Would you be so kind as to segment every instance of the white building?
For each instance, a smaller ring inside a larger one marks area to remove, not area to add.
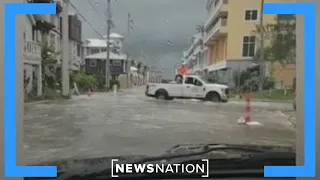
[[[84,56],[88,56],[89,55],[98,53],[102,52],[106,52],[107,46],[106,41],[106,37],[105,35],[103,40],[103,38],[92,38],[86,39],[83,46],[84,46]],[[118,54],[122,53],[122,49],[124,38],[123,36],[116,33],[111,33],[110,36],[110,47],[112,52]]]
[[[23,55],[24,69],[24,73],[25,85],[27,93],[31,93],[32,91],[36,91],[35,94],[39,96],[42,95],[42,80],[41,53],[42,45],[46,42],[54,47],[56,52],[60,52],[60,13],[62,10],[61,2],[57,2],[57,15],[24,15],[25,19],[24,23],[25,23],[23,34],[24,42]],[[36,1],[29,0],[25,2],[32,3],[36,3]],[[60,57],[58,57],[58,62],[60,61]],[[53,2],[50,0],[48,0],[48,2]]]
[[[192,36],[191,43],[190,47],[188,48],[186,52],[184,52],[184,56],[183,58],[187,61],[185,61],[192,73],[201,74],[202,74],[205,66],[205,60],[204,53],[203,38],[203,34],[201,33],[199,33]]]
[[[24,77],[25,81],[29,81],[25,84],[27,93],[29,93],[35,88],[36,88],[36,92],[38,96],[42,94],[41,65],[41,46],[40,44],[42,40],[41,34],[39,31],[35,31],[33,27],[36,23],[36,22],[33,15],[25,15],[24,18],[25,28],[23,34],[24,42],[23,53],[24,73]],[[35,86],[36,83],[36,87],[33,86]],[[41,78],[36,78],[39,77]]]

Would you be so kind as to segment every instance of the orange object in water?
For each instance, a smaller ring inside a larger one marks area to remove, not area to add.
[[[92,93],[90,89],[89,89],[88,94],[89,98],[93,93],[93,91]]]
[[[251,99],[251,95],[248,93],[246,97],[246,112],[245,121],[246,123],[251,122],[251,103],[250,105]]]

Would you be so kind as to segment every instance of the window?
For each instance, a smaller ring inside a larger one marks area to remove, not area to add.
[[[80,31],[79,27],[76,27],[76,37],[80,39]]]
[[[95,59],[91,59],[90,62],[90,67],[96,67],[97,65],[97,63]]]
[[[193,84],[193,78],[189,77],[185,79],[185,84]]]
[[[188,77],[187,79],[186,77],[185,84],[192,84],[196,86],[202,86],[202,82],[197,79],[190,77]]]
[[[256,42],[255,36],[244,36],[243,39],[243,45],[242,56],[245,57],[253,57],[255,53],[255,40]]]
[[[99,49],[94,48],[92,49],[91,50],[91,54],[99,53]]]
[[[77,44],[77,56],[79,57],[81,53],[81,48],[79,44]]]
[[[245,21],[254,21],[258,19],[258,11],[256,10],[246,10],[245,13]]]
[[[113,61],[112,65],[115,66],[121,66],[121,61],[119,60],[113,60]]]
[[[194,79],[194,85],[197,86],[202,86],[203,85],[202,82],[197,79]]]

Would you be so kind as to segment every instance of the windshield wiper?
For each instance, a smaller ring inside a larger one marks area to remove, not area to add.
[[[286,162],[290,164],[295,163],[295,152],[287,148],[264,146],[236,145],[228,145],[206,144],[201,151],[189,153],[176,154],[172,154],[153,157],[148,157],[144,158],[131,162],[125,162],[132,164],[142,164],[155,161],[162,161],[164,160],[169,161],[175,159],[179,159],[174,162],[177,163],[182,163],[194,161],[202,159],[201,156],[209,153],[213,151],[239,151],[246,155],[245,156],[236,158],[232,157],[215,158],[205,157],[210,159],[210,168],[224,170],[229,170],[241,168],[249,168],[262,167],[265,165],[285,165],[281,162]],[[112,170],[111,163],[108,164],[105,163],[101,164],[94,165],[88,168],[82,169],[76,169],[76,171],[69,171],[64,173],[56,179],[66,180],[91,179],[97,179],[99,177],[110,178]],[[140,174],[134,177],[140,177]],[[131,177],[132,175],[128,175]]]

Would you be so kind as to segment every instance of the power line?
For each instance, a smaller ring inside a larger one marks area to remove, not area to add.
[[[103,38],[103,35],[89,22],[82,14],[77,8],[74,4],[73,5],[71,1],[69,1],[70,5],[77,13],[93,30],[100,36]]]
[[[96,7],[92,2],[92,0],[88,0],[88,1],[90,5],[95,11],[99,16],[101,18],[102,17],[104,17]],[[102,19],[103,19],[104,18],[102,18]]]

